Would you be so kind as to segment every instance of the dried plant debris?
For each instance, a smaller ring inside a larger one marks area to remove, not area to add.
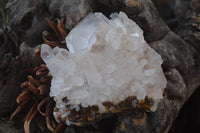
[[[22,83],[21,82],[20,88],[22,89],[22,93],[18,96],[16,100],[19,105],[15,111],[11,114],[9,122],[10,120],[11,122],[15,115],[22,111],[26,108],[30,107],[29,111],[26,116],[25,122],[24,123],[24,127],[25,133],[29,133],[30,131],[30,124],[33,119],[37,114],[38,113],[45,118],[46,128],[47,126],[48,130],[56,132],[59,131],[63,124],[56,124],[55,121],[52,116],[53,113],[54,101],[49,97],[50,85],[52,77],[51,76],[48,69],[44,63],[43,65],[41,60],[34,60],[38,62],[36,63],[35,61],[35,67],[33,68],[23,70],[26,74],[30,74],[27,77],[28,80]],[[63,45],[63,41],[66,36],[67,36],[67,32],[65,28],[63,23],[59,20],[58,21],[58,25],[56,25],[48,19],[46,17],[46,20],[51,27],[54,31],[55,35],[45,31],[43,33],[44,42],[53,48],[57,46],[64,47],[66,47],[61,45]],[[34,52],[36,57],[37,55],[40,59],[40,48],[36,48]],[[43,130],[45,127],[42,125],[39,127]],[[41,120],[43,120],[42,117]]]
[[[18,45],[19,41],[18,40],[18,36],[17,38],[16,32],[12,25],[10,16],[7,13],[7,11],[5,7],[6,3],[5,1],[0,1],[0,6],[1,4],[0,11],[0,38],[1,42],[0,47],[1,51],[0,56],[0,60],[2,60],[3,55],[7,53],[11,53],[14,57],[19,54]]]
[[[162,132],[168,132],[173,121],[176,117],[181,107],[188,98],[200,84],[200,72],[199,59],[200,61],[198,31],[199,33],[199,19],[198,15],[199,7],[199,0],[186,1],[182,0],[177,0],[175,5],[171,6],[169,2],[175,2],[171,0],[168,1],[164,0],[154,1],[157,6],[167,3],[171,7],[164,12],[170,13],[173,11],[172,19],[168,18],[163,21],[158,14],[151,0],[121,0],[117,1],[109,0],[98,0],[90,1],[84,0],[59,1],[55,0],[49,1],[42,1],[35,3],[31,0],[17,0],[19,1],[10,0],[7,6],[11,10],[12,22],[21,25],[28,23],[27,25],[32,25],[29,32],[36,30],[35,34],[39,35],[39,31],[44,31],[40,29],[45,29],[44,25],[36,26],[43,21],[45,17],[51,18],[51,20],[55,20],[60,17],[65,22],[65,26],[70,27],[74,27],[74,25],[91,11],[96,11],[97,10],[103,12],[107,15],[114,11],[123,11],[143,29],[145,39],[156,52],[160,54],[163,60],[162,67],[165,73],[168,83],[164,93],[164,99],[160,101],[158,108],[155,112],[150,112],[146,113],[145,111],[152,107],[147,105],[154,105],[153,99],[146,97],[143,101],[145,110],[121,110],[118,112],[125,112],[114,116],[118,117],[109,123],[115,123],[109,127],[111,128],[108,132],[144,132],[153,132],[157,133]],[[111,109],[118,109],[119,104],[112,101],[105,101],[103,104],[108,112],[103,116],[96,113],[98,109],[96,105],[90,107],[84,110],[89,110],[96,116],[95,119],[90,119],[91,114],[83,114],[90,117],[84,117],[83,121],[78,121],[75,116],[77,116],[77,111],[70,108],[71,112],[70,121],[85,123],[90,123],[95,127],[100,126],[100,129],[92,129],[88,126],[79,128],[77,127],[67,127],[66,132],[106,132],[103,130],[106,126],[101,127],[101,123],[107,122],[107,120],[96,123],[96,119],[98,121],[107,117],[116,111]],[[19,82],[19,74],[16,70],[21,71],[21,64],[24,67],[26,63],[27,65],[34,55],[30,56],[24,53],[21,57],[27,56],[26,60],[22,60],[20,65],[18,67],[19,69],[9,69],[14,68],[12,64],[13,58],[6,59],[1,63],[10,65],[2,65],[6,69],[2,69],[2,78],[7,80],[6,85],[4,83],[2,79],[1,85],[6,87],[2,89],[7,93],[2,93],[2,98],[4,101],[6,97],[10,97],[9,93],[14,93],[5,88],[7,87],[12,88],[7,84],[12,84],[19,85],[22,81]],[[50,45],[51,49],[57,46],[67,48],[62,44],[65,44],[65,40],[55,39],[55,35],[50,34],[47,32],[43,32],[43,36],[45,43]],[[45,100],[39,105],[39,112],[44,115]],[[128,102],[131,99],[137,99],[134,96],[127,99],[122,99],[120,106],[123,105],[129,107],[124,101]],[[165,23],[172,24],[173,27],[170,26],[177,34],[172,33]],[[64,97],[61,102],[69,103],[70,98]],[[58,117],[58,121],[67,121],[62,116]],[[40,80],[33,73],[32,77],[37,81]],[[55,130],[60,129],[64,124],[62,123]],[[102,8],[96,9],[100,5],[94,5],[101,3]],[[12,72],[8,75],[4,74],[4,70],[7,72]],[[83,105],[78,105],[79,108],[83,109]],[[19,10],[22,4],[24,10]],[[38,41],[38,37],[37,37],[31,39]],[[137,117],[136,112],[139,113],[141,117]],[[40,55],[39,50],[37,50],[36,54]],[[19,94],[19,89],[14,91]],[[136,105],[140,100],[135,100]],[[57,107],[53,111],[58,112]],[[80,6],[81,10],[73,10],[79,8]],[[172,20],[174,16],[177,20]],[[6,57],[7,53],[2,55]],[[8,62],[11,60],[10,64],[4,62]],[[30,122],[31,117],[26,124]],[[183,21],[179,21],[181,17]],[[37,23],[33,22],[37,19]],[[178,26],[178,28],[174,30],[175,27]],[[62,32],[62,30],[58,31],[58,33]],[[99,49],[103,47],[95,47]],[[1,111],[5,111],[5,107]],[[181,6],[186,4],[188,6]],[[12,73],[14,71],[17,73]]]

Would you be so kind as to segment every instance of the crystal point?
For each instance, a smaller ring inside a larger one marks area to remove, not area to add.
[[[67,125],[74,124],[68,118],[69,112],[65,113],[66,105],[72,105],[72,108],[78,109],[80,103],[84,107],[95,105],[98,106],[100,113],[104,113],[106,109],[102,104],[103,102],[108,101],[115,103],[118,103],[130,96],[136,96],[139,101],[147,97],[151,98],[154,102],[152,110],[156,110],[158,101],[164,97],[162,95],[167,82],[161,67],[162,61],[161,56],[152,49],[145,41],[143,36],[143,32],[137,24],[127,17],[126,13],[120,12],[119,14],[115,13],[111,15],[111,19],[109,19],[101,13],[91,13],[87,16],[71,31],[66,39],[67,47],[69,48],[69,52],[61,48],[56,48],[52,49],[46,45],[42,45],[41,55],[48,67],[52,76],[51,90],[50,94],[56,102],[56,107],[60,111],[53,114],[60,114],[66,116]],[[67,96],[68,102],[66,103],[61,100]],[[135,101],[132,101],[133,106],[135,107]]]

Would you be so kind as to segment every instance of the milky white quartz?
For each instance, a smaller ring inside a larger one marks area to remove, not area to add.
[[[59,110],[59,114],[67,117],[67,114],[65,110],[67,104],[74,105],[73,107],[78,111],[79,109],[78,104],[80,104],[84,107],[91,105],[98,105],[101,114],[105,111],[105,109],[101,102],[110,101],[117,103],[130,96],[137,96],[138,101],[147,97],[152,98],[155,103],[164,97],[162,95],[167,83],[161,67],[162,61],[161,56],[152,49],[145,41],[143,36],[143,32],[137,24],[127,17],[126,13],[120,12],[119,14],[115,13],[110,15],[111,19],[109,19],[101,13],[91,13],[82,20],[69,34],[66,39],[68,50],[56,47],[57,48],[52,49],[44,43],[41,48],[41,56],[49,69],[52,77],[50,96],[53,97],[56,102],[56,106]],[[62,99],[67,96],[68,103],[64,103]],[[155,104],[152,110],[156,109],[157,105]]]

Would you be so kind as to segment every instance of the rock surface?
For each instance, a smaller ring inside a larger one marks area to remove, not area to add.
[[[9,124],[7,123],[9,122],[0,120],[0,133],[22,133],[23,131],[23,129],[19,128],[18,129],[16,128],[15,127],[13,124]]]
[[[170,31],[166,24],[162,20],[156,10],[153,4],[150,0],[130,0],[126,3],[122,0],[92,0],[94,7],[90,6],[89,1],[86,7],[82,6],[85,13],[79,16],[79,11],[74,14],[74,8],[78,7],[82,0],[71,0],[77,2],[76,4],[72,5],[71,12],[65,12],[62,17],[64,22],[67,14],[72,17],[70,22],[74,22],[73,25],[74,25],[91,10],[103,12],[107,14],[118,11],[123,11],[143,29],[145,40],[161,55],[164,60],[163,69],[165,71],[168,83],[165,95],[165,99],[161,101],[157,111],[153,113],[146,113],[147,119],[141,115],[141,117],[137,117],[138,120],[144,120],[140,126],[132,126],[135,124],[129,119],[130,114],[124,114],[123,116],[108,122],[111,123],[117,123],[108,127],[104,126],[101,126],[101,123],[107,123],[107,118],[105,121],[101,121],[96,125],[100,126],[99,130],[89,127],[82,128],[72,127],[71,128],[67,127],[66,132],[89,132],[98,133],[102,131],[103,133],[118,132],[123,133],[123,131],[131,132],[133,129],[137,132],[141,132],[143,131],[157,133],[162,132],[160,133],[168,132],[174,119],[175,119],[180,109],[194,91],[200,85],[200,66],[199,41],[198,37],[199,31],[199,7],[198,9],[199,1],[197,0],[187,1],[181,0],[177,0],[177,6],[181,5],[185,5],[181,9],[188,12],[186,15],[179,11],[178,8],[173,7],[175,11],[176,23],[181,19],[177,16],[185,16],[181,22],[177,25],[181,27],[177,29],[176,34]],[[10,9],[14,11],[11,14],[13,18],[13,22],[22,26],[26,26],[27,31],[29,28],[31,34],[27,40],[32,40],[38,42],[40,34],[45,28],[43,24],[45,16],[52,19],[50,20],[55,20],[62,15],[59,13],[64,13],[64,10],[70,10],[67,8],[59,8],[66,6],[62,3],[67,2],[64,0],[57,6],[55,6],[55,12],[49,11],[50,1],[38,1],[38,5],[36,8],[32,7],[36,4],[31,4],[32,0],[26,2],[26,0],[10,0]],[[120,125],[123,125],[123,120],[126,120],[125,125],[126,130],[120,130]],[[6,78],[10,79],[14,78],[17,82],[21,79],[15,78],[15,73]],[[29,44],[29,46],[35,46],[39,43]],[[161,46],[156,41],[164,42]],[[167,7],[166,13],[171,12]],[[25,59],[27,61],[21,62],[26,64],[29,59]],[[13,84],[12,86],[7,92],[13,89]],[[60,1],[55,0],[55,4]],[[20,10],[22,5],[24,10]],[[36,9],[30,11],[29,8]],[[11,101],[15,102],[14,97]],[[162,1],[166,2],[166,0],[158,0]],[[188,122],[192,123],[195,121],[190,121]],[[74,27],[69,25],[65,24],[67,26]],[[10,102],[8,99],[7,104]],[[182,4],[186,2],[186,5]],[[160,9],[164,11],[164,8]],[[17,17],[14,17],[15,13]]]

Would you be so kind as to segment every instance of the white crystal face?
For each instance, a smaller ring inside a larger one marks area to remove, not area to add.
[[[50,73],[53,77],[51,84],[50,96],[53,97],[56,102],[56,106],[59,110],[58,114],[67,118],[69,112],[66,113],[66,105],[74,105],[75,110],[79,110],[77,105],[80,104],[84,107],[88,107],[90,105],[98,105],[101,114],[106,111],[101,102],[110,101],[117,103],[130,96],[136,96],[138,100],[142,100],[147,96],[153,99],[154,103],[152,110],[155,110],[157,107],[156,103],[162,98],[163,91],[167,83],[161,67],[162,61],[161,56],[152,49],[145,41],[143,36],[143,32],[137,24],[128,18],[126,14],[121,11],[119,14],[115,13],[111,15],[111,19],[106,18],[102,13],[89,14],[70,32],[66,40],[69,51],[61,48],[57,48],[52,49],[44,43],[41,48],[41,56],[45,62],[50,71]],[[68,102],[66,103],[61,100],[67,96]],[[69,119],[65,119],[69,126],[70,124]]]

